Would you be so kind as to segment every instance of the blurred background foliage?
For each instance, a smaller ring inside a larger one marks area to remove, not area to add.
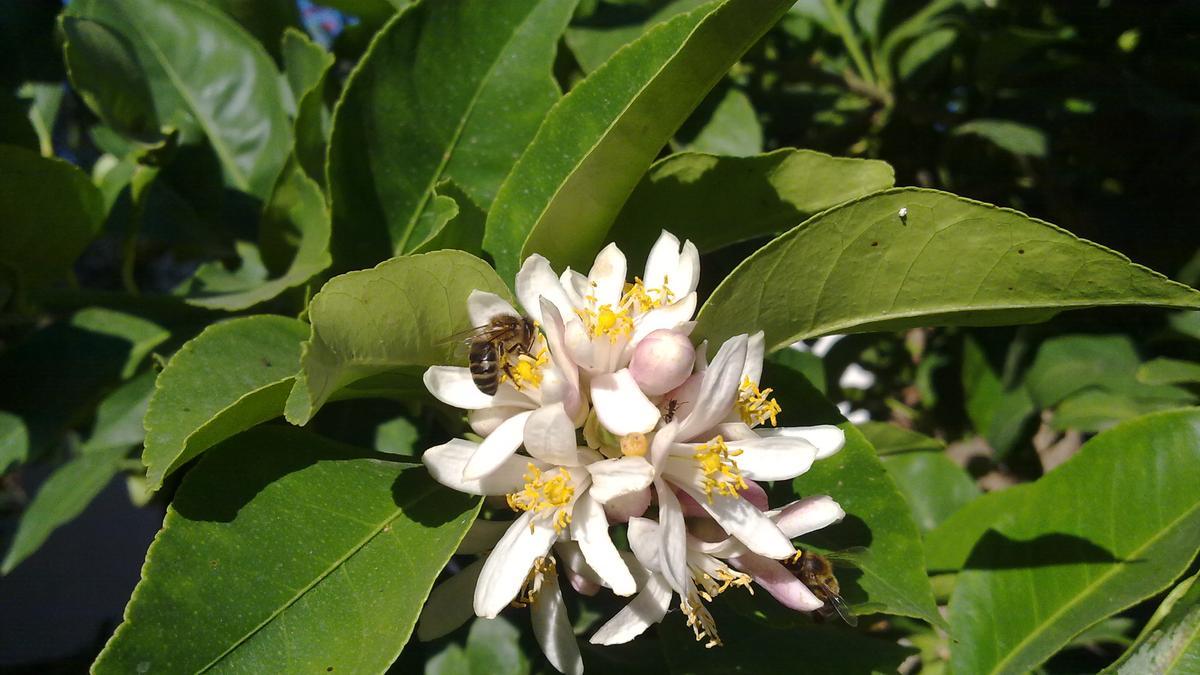
[[[305,238],[329,226],[288,218],[288,202],[306,196],[254,184],[233,185],[212,140],[181,117],[139,129],[127,102],[88,101],[89,91],[69,85],[63,44],[73,29],[55,0],[27,0],[0,5],[0,143],[9,147],[0,164],[12,172],[30,156],[58,157],[81,169],[97,188],[87,203],[61,205],[63,220],[79,224],[65,261],[47,257],[8,234],[0,245],[0,540],[8,552],[0,592],[0,666],[72,671],[91,661],[119,616],[170,489],[149,500],[143,486],[141,419],[162,359],[213,321],[248,309],[297,316],[324,279],[319,260],[296,272]],[[1200,189],[1200,7],[1196,0],[800,0],[709,95],[662,154],[688,150],[744,157],[790,146],[888,162],[898,184],[932,187],[1022,211],[1115,249],[1188,285],[1200,283],[1195,197]],[[1071,456],[1090,435],[1143,413],[1194,404],[1200,391],[1200,314],[1104,309],[1069,313],[1044,324],[1016,328],[916,330],[901,334],[862,334],[775,355],[771,367],[801,373],[859,420],[913,507],[919,527],[928,532],[981,493],[1036,479]],[[297,72],[284,33],[296,30],[334,55],[327,71],[317,62],[312,80],[279,87],[290,125],[310,124],[320,154],[332,106],[372,36],[407,0],[331,0],[323,6],[289,0],[206,0],[262,45],[258,76]],[[650,26],[701,4],[695,0],[582,0],[559,48],[554,71],[564,92]],[[412,643],[396,666],[397,672],[514,674],[545,669],[528,635],[501,621],[477,623],[435,644]],[[322,435],[407,455],[457,422],[416,394],[404,402],[335,404],[316,422]],[[1116,659],[1157,605],[1157,597],[1098,626],[1044,666],[1046,672],[1091,672]],[[947,660],[945,634],[892,619],[876,628],[911,645],[906,669],[939,672]],[[705,255],[703,294],[768,239],[759,237]],[[636,644],[584,655],[590,662],[650,671],[662,668],[661,653]],[[17,182],[0,172],[0,201],[10,214],[46,177]],[[319,188],[325,176],[308,168],[299,140],[292,160],[283,146],[264,155],[267,163],[297,162]],[[600,616],[595,609],[572,608],[582,625]],[[266,294],[254,290],[281,276],[290,280]],[[83,588],[61,581],[88,578]]]

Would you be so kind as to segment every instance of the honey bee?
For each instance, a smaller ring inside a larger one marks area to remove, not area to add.
[[[857,626],[857,617],[850,611],[848,606],[840,595],[840,587],[833,571],[833,566],[828,558],[810,551],[801,550],[791,562],[785,563],[789,570],[825,604],[819,611],[825,619],[835,613],[850,626]]]
[[[467,333],[464,341],[469,347],[468,355],[469,367],[474,384],[482,392],[489,395],[495,394],[499,385],[499,375],[510,367],[507,362],[510,354],[527,354],[532,348],[537,335],[537,330],[533,321],[523,316],[507,315],[494,316],[486,325],[470,329]]]

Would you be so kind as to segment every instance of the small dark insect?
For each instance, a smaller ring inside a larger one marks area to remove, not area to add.
[[[835,613],[851,626],[857,626],[857,617],[850,611],[848,606],[840,595],[840,587],[833,571],[833,565],[827,557],[811,552],[802,550],[789,562],[785,563],[789,570],[817,596],[825,605],[819,610],[822,616],[827,618]]]
[[[495,394],[498,388],[500,372],[507,368],[507,361],[510,354],[526,354],[532,349],[537,332],[534,322],[526,317],[511,315],[497,315],[486,325],[473,328],[450,337],[446,341],[452,341],[460,338],[469,347],[468,358],[470,371],[475,385],[482,392],[489,395]]]
[[[672,399],[667,402],[667,407],[666,411],[662,417],[663,421],[668,424],[673,420],[677,413],[680,403],[677,399]]]

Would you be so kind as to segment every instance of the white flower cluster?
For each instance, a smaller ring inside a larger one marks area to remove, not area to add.
[[[626,643],[665,617],[674,596],[697,638],[712,646],[721,642],[705,603],[729,587],[757,583],[783,604],[799,611],[815,611],[824,604],[784,565],[798,554],[791,539],[841,520],[845,512],[828,496],[812,496],[770,511],[760,481],[791,480],[843,446],[844,434],[835,426],[778,428],[779,406],[759,384],[764,350],[763,333],[730,337],[707,364],[705,343],[695,348],[690,341],[699,269],[697,248],[664,232],[649,254],[643,276],[628,283],[625,255],[613,244],[601,251],[587,277],[570,269],[557,276],[542,256],[528,257],[516,279],[517,297],[540,331],[531,348],[507,354],[495,395],[479,391],[468,368],[437,366],[426,371],[424,382],[437,399],[468,412],[468,422],[482,442],[458,439],[425,451],[422,460],[436,480],[454,489],[477,495],[502,497],[519,516],[513,521],[478,521],[458,551],[483,555],[433,591],[417,632],[425,640],[445,634],[470,617],[459,608],[471,606],[479,617],[494,617],[511,604],[530,606],[535,635],[551,663],[563,673],[582,673],[583,665],[558,584],[559,570],[579,593],[594,594],[604,587],[634,599],[590,637],[592,644]],[[484,326],[499,315],[517,315],[516,309],[494,294],[475,291],[467,303],[473,325]],[[630,552],[617,549],[609,527],[626,523]]]

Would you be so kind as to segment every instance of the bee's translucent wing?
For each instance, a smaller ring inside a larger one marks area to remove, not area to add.
[[[826,586],[822,584],[827,596],[827,601],[841,618],[845,622],[852,627],[857,626],[857,618],[851,611],[847,604],[840,595],[834,593]]]

